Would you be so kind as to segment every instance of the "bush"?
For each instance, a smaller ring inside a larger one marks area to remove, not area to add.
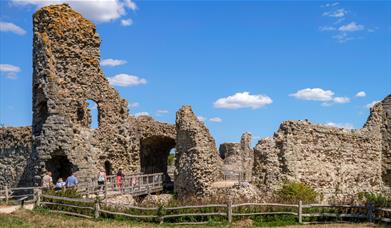
[[[358,196],[359,200],[365,201],[366,204],[372,203],[375,207],[391,207],[391,200],[390,198],[379,193],[361,192],[357,194],[359,195]]]
[[[174,164],[175,159],[175,155],[173,154],[169,154],[167,160],[167,165],[169,166],[173,166]]]
[[[313,188],[303,183],[299,182],[288,182],[284,184],[283,184],[282,188],[276,192],[277,198],[283,202],[294,203],[296,203],[301,200],[304,203],[312,203],[316,202],[316,197],[317,199],[318,194]]]

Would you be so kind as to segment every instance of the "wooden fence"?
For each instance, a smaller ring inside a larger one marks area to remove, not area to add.
[[[112,194],[121,194],[126,193],[135,196],[143,195],[163,191],[163,173],[154,173],[152,174],[134,174],[123,177],[121,181],[121,185],[118,185],[115,175],[107,176],[105,181],[104,186],[99,186],[98,181],[94,179],[88,183],[82,183],[78,185],[78,191],[87,194],[99,194],[99,192],[106,196]]]
[[[120,216],[135,219],[147,219],[157,221],[161,223],[166,222],[173,218],[205,217],[212,216],[218,216],[231,223],[234,217],[245,217],[275,215],[288,215],[295,216],[298,222],[304,224],[309,222],[303,222],[303,218],[315,217],[332,218],[351,218],[365,220],[369,222],[380,222],[391,223],[391,209],[379,208],[375,208],[370,204],[365,206],[351,205],[335,205],[313,204],[303,205],[301,201],[297,204],[261,203],[249,203],[233,204],[231,200],[226,204],[215,204],[173,207],[139,207],[130,205],[106,203],[101,202],[99,198],[93,199],[82,199],[68,198],[42,194],[38,190],[36,198],[36,206],[43,206],[54,212],[87,218],[95,218],[111,216]],[[327,213],[311,212],[303,213],[303,210],[311,208],[337,208],[360,209],[359,213]],[[264,211],[241,213],[237,208],[283,208],[276,211]],[[206,224],[208,221],[187,221],[185,222],[174,222],[174,224]],[[207,209],[205,208],[214,209],[204,212],[186,212],[186,209]],[[76,208],[82,210],[83,212],[68,211],[66,208],[72,209]],[[54,205],[63,209],[61,210],[49,208]],[[117,210],[119,206],[122,210]],[[129,209],[133,212],[139,213],[131,213]]]

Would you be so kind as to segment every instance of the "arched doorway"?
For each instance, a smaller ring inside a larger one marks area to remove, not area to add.
[[[165,181],[168,182],[171,180],[167,172],[167,160],[171,149],[175,147],[175,140],[172,138],[164,136],[152,136],[141,140],[140,156],[141,166],[141,172],[148,174],[149,173],[157,173],[161,172],[164,173]]]
[[[113,175],[112,170],[112,166],[111,162],[107,161],[106,160],[104,164],[105,170],[106,175]]]
[[[74,172],[77,170],[76,166],[72,164],[66,156],[62,155],[54,155],[56,156],[52,156],[52,158],[46,162],[46,169],[52,173],[53,182],[56,183],[59,178],[63,178],[64,180]]]

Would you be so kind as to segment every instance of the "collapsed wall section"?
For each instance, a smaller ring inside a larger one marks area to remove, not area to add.
[[[246,132],[241,137],[240,143],[224,143],[220,145],[219,150],[220,156],[224,159],[223,172],[227,179],[234,178],[239,175],[242,179],[247,181],[251,181],[252,177],[252,172],[254,157],[253,149],[251,147],[251,134]]]
[[[272,193],[281,186],[284,181],[298,181],[306,183],[313,187],[323,196],[325,200],[349,198],[354,197],[357,193],[365,191],[372,192],[387,192],[384,180],[384,173],[391,167],[383,162],[390,157],[385,155],[384,142],[388,140],[380,132],[384,128],[383,107],[380,103],[371,110],[371,114],[364,128],[357,130],[351,130],[312,124],[307,121],[287,121],[282,123],[278,131],[271,137],[259,141],[255,148],[255,161],[253,173],[255,183],[266,193]]]
[[[32,186],[32,165],[31,161],[32,139],[32,127],[8,127],[6,128],[0,128],[0,186],[7,186],[11,187],[22,186]]]

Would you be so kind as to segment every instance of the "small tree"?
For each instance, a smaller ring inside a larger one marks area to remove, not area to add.
[[[311,187],[310,186],[300,182],[288,182],[284,183],[281,189],[277,191],[276,192],[277,198],[283,202],[296,203],[301,200],[304,203],[311,203],[316,202],[316,199],[318,195],[318,193]]]

